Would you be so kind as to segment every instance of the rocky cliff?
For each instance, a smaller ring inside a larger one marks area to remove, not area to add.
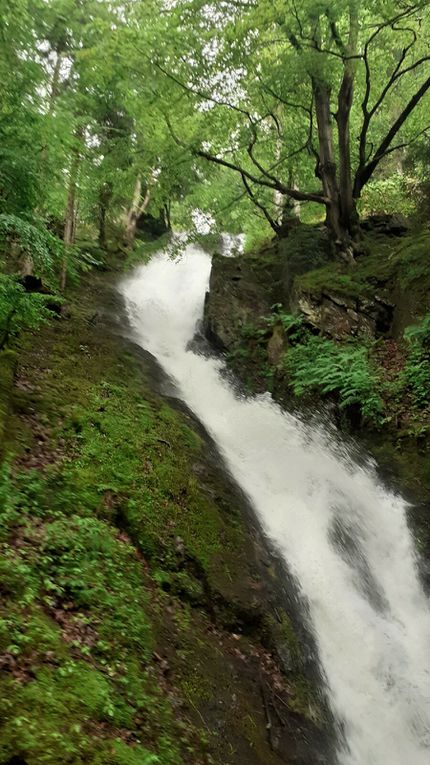
[[[430,246],[430,235],[426,231],[401,237],[386,232],[366,233],[363,245],[363,254],[352,268],[332,261],[325,230],[321,227],[302,226],[293,230],[287,239],[272,242],[257,253],[234,258],[215,255],[205,307],[205,329],[209,338],[222,350],[232,351],[241,340],[248,324],[262,325],[262,318],[271,315],[274,304],[280,304],[284,312],[302,316],[314,331],[336,340],[354,337],[361,339],[401,337],[405,327],[425,313],[430,305],[430,288],[426,254]]]
[[[224,351],[229,364],[250,392],[270,391],[275,398],[288,407],[309,407],[312,414],[323,406],[342,429],[353,432],[376,457],[393,485],[409,495],[416,505],[411,517],[421,549],[430,560],[430,527],[427,508],[430,500],[430,411],[429,402],[430,359],[425,346],[420,357],[412,362],[404,335],[405,328],[418,323],[430,310],[430,272],[428,265],[430,234],[428,230],[414,232],[387,228],[365,231],[362,255],[353,267],[331,261],[323,229],[304,226],[293,231],[287,239],[272,243],[257,253],[236,258],[214,257],[209,292],[206,298],[204,325],[208,337]],[[292,383],[291,359],[302,348],[307,355],[305,359],[314,382],[302,395]],[[314,352],[336,354],[325,356],[325,371],[349,388],[353,405],[344,402],[335,384],[327,395],[327,387],[315,381],[318,360]],[[360,379],[365,406],[354,388],[358,378],[353,376],[351,350],[360,363],[357,375],[366,373],[380,408],[373,419],[366,414],[367,383]],[[330,357],[337,366],[329,369]]]

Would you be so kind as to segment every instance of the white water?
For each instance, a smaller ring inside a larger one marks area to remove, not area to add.
[[[405,502],[382,487],[370,468],[357,466],[344,449],[322,430],[307,427],[295,417],[281,411],[268,395],[245,399],[238,396],[221,373],[222,361],[198,355],[188,348],[201,315],[210,272],[210,257],[198,248],[189,246],[182,258],[173,262],[165,252],[155,256],[148,265],[140,267],[121,286],[139,345],[151,352],[176,383],[177,393],[201,420],[216,442],[234,478],[249,497],[267,535],[272,539],[298,581],[308,604],[319,657],[327,682],[329,699],[335,716],[344,726],[346,744],[339,744],[338,761],[343,765],[430,765],[430,609],[417,577],[412,540],[405,521]]]

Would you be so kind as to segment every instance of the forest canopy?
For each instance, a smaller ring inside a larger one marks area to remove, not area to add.
[[[88,0],[1,0],[0,211],[0,233],[6,249],[19,257],[21,272],[30,272],[28,232],[57,240],[45,249],[42,265],[64,289],[67,276],[86,265],[75,243],[97,239],[102,250],[111,241],[125,248],[132,247],[139,224],[145,216],[167,228],[192,229],[196,216],[217,230],[245,231],[249,240],[284,234],[291,217],[327,222],[337,251],[352,258],[359,238],[360,215],[397,210],[410,214],[425,207],[429,156],[428,92],[430,88],[429,3],[392,2],[388,0],[338,0],[334,2],[278,0],[150,0],[144,3]]]

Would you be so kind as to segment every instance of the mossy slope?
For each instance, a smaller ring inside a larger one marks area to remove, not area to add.
[[[17,757],[27,765],[70,763],[133,765],[200,763],[274,765],[309,750],[305,739],[316,735],[307,697],[298,705],[300,678],[283,676],[261,639],[266,635],[265,594],[252,543],[247,534],[236,497],[221,484],[205,458],[205,443],[184,415],[174,411],[151,389],[144,363],[130,345],[113,334],[107,314],[117,311],[105,278],[95,276],[72,297],[67,317],[55,320],[38,333],[22,337],[17,348],[18,366],[4,449],[0,496],[1,591],[0,622],[0,763],[10,763]],[[274,681],[283,706],[276,747],[268,734],[266,714],[274,698],[271,688]]]

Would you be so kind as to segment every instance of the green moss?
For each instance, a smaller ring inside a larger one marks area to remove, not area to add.
[[[21,338],[18,351],[20,385],[13,393],[5,446],[12,470],[4,462],[0,476],[0,664],[8,670],[1,675],[0,764],[18,753],[31,765],[65,762],[121,765],[178,764],[186,761],[193,746],[199,753],[205,747],[200,717],[190,723],[184,710],[178,715],[154,657],[171,598],[180,599],[173,625],[181,635],[188,633],[197,655],[202,648],[207,620],[195,621],[183,601],[201,607],[211,593],[238,586],[248,575],[248,558],[243,529],[232,501],[227,514],[214,485],[206,489],[201,477],[204,466],[204,443],[183,418],[149,390],[139,358],[93,321],[99,282],[94,278],[88,291],[80,289],[69,310],[69,316]],[[205,673],[207,661],[201,660],[201,673]],[[216,650],[209,660],[219,661]],[[205,761],[197,753],[192,761]]]
[[[16,353],[12,350],[4,350],[0,352],[0,445],[3,441],[3,434],[9,410],[12,391],[14,372],[17,358]]]
[[[408,234],[400,239],[378,235],[365,235],[363,242],[363,249],[366,254],[359,256],[353,268],[338,262],[331,262],[320,268],[312,269],[296,277],[296,285],[298,289],[312,293],[330,292],[354,299],[361,297],[374,297],[375,289],[382,285],[393,287],[397,284],[400,290],[407,290],[414,286],[423,295],[430,292],[430,276],[428,266],[428,254],[430,250],[430,231],[425,230]]]

